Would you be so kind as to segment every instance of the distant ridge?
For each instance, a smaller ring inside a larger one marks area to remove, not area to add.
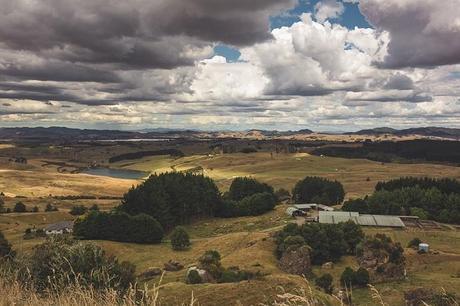
[[[182,138],[193,139],[216,138],[252,138],[250,139],[285,137],[300,137],[312,134],[330,134],[328,133],[318,133],[308,129],[303,129],[295,131],[285,131],[254,129],[243,131],[204,131],[189,129],[178,129],[160,128],[136,130],[127,131],[123,130],[109,130],[83,129],[60,127],[11,127],[7,128],[0,128],[0,139],[23,140],[51,140],[68,141],[115,140],[138,139],[171,139]],[[342,135],[357,135],[361,136],[370,135],[377,136],[381,135],[408,136],[415,135],[425,137],[436,137],[460,140],[460,129],[454,128],[432,127],[409,128],[400,130],[388,127],[380,127],[372,129],[364,129],[356,132],[342,133]]]
[[[460,129],[456,128],[432,127],[427,127],[413,128],[403,129],[399,130],[387,127],[379,127],[381,128],[366,129],[351,133],[344,133],[351,135],[375,135],[390,134],[398,136],[417,135],[431,137],[435,137],[452,138],[456,139],[460,137]]]

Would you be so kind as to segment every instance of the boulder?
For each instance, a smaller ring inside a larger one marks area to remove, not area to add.
[[[180,263],[176,261],[170,260],[168,262],[164,264],[164,270],[167,271],[173,272],[182,270],[185,267]]]
[[[302,275],[306,275],[311,271],[310,248],[304,245],[296,249],[292,249],[284,252],[279,262],[280,268],[284,271],[291,274]]]
[[[211,283],[215,282],[215,281],[211,274],[207,271],[203,269],[201,269],[195,266],[188,268],[186,275],[186,282],[189,278],[189,275],[191,271],[196,271],[200,277],[201,279],[201,283]]]

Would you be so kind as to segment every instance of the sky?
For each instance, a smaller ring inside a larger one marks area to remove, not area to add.
[[[258,129],[297,130],[306,128],[318,131],[349,131],[382,126],[401,128],[424,126],[460,127],[460,0],[152,0],[0,0],[0,127],[25,126],[59,126],[106,129],[184,128],[206,130],[233,130]]]

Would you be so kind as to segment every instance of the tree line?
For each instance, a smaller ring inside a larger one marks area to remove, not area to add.
[[[422,160],[434,162],[445,162],[459,164],[460,158],[460,142],[456,141],[446,141],[421,139],[419,140],[413,140],[393,142],[392,141],[372,142],[364,142],[361,147],[334,146],[322,147],[314,150],[312,154],[349,158],[364,158],[375,161],[388,162],[399,160],[411,161],[414,160]]]
[[[376,189],[372,195],[362,198],[347,200],[341,208],[346,211],[355,211],[361,213],[393,215],[412,215],[420,217],[422,219],[428,219],[446,223],[460,224],[460,183],[452,179],[407,178],[403,178],[377,184]]]
[[[144,157],[151,156],[168,155],[176,157],[183,157],[184,153],[181,151],[177,149],[161,149],[163,150],[146,151],[142,151],[126,153],[110,157],[109,159],[109,163],[113,163],[124,160],[130,160],[139,159]]]

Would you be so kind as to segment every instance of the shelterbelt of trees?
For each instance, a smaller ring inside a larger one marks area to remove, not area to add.
[[[376,161],[385,162],[389,162],[397,160],[403,160],[407,161],[414,160],[421,160],[433,162],[443,162],[459,164],[460,158],[460,142],[456,141],[422,140],[410,140],[395,142],[390,141],[376,142],[365,142],[361,147],[331,146],[315,149],[312,154],[349,158],[363,158]]]
[[[428,219],[446,223],[460,224],[460,182],[456,180],[447,178],[439,179],[406,177],[386,182],[378,183],[373,194],[361,199],[353,199],[345,202],[342,209],[346,211],[354,211],[362,213],[400,215],[412,215],[420,217],[422,219]]]

